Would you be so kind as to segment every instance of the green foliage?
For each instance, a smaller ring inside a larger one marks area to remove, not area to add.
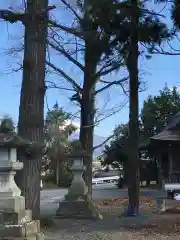
[[[168,121],[170,117],[180,111],[180,93],[179,93],[177,88],[174,86],[172,90],[167,87],[167,85],[165,85],[164,89],[160,91],[159,95],[155,96],[150,95],[146,101],[144,101],[143,107],[141,113],[141,119],[143,128],[142,129],[142,133],[144,137],[144,139],[147,139],[152,136],[162,131],[167,124]]]
[[[69,168],[69,167],[62,164],[60,168],[56,170],[54,169],[52,169],[50,173],[44,178],[45,185],[49,185],[53,184],[60,187],[69,187],[72,181],[73,177],[72,171]],[[59,177],[58,180],[59,180],[57,185],[57,173]]]
[[[70,186],[73,179],[73,175],[71,170],[68,168],[60,168],[59,173],[59,186],[62,187],[68,187]]]
[[[14,132],[15,129],[13,121],[11,117],[5,116],[1,121],[0,128],[0,132],[3,133],[10,133]]]
[[[180,94],[175,86],[171,89],[165,85],[164,89],[160,91],[158,95],[154,96],[150,95],[144,103],[141,111],[140,120],[140,138],[139,147],[142,143],[146,143],[149,138],[150,137],[162,131],[167,124],[170,117],[180,111]],[[105,146],[105,151],[106,157],[104,160],[103,165],[107,165],[111,164],[117,167],[128,161],[128,151],[130,150],[127,145],[128,135],[128,124],[124,125],[121,125],[115,128],[115,135],[109,146]],[[150,157],[150,153],[147,153],[143,156]],[[140,153],[145,154],[145,152]]]
[[[68,125],[66,121],[70,120],[70,114],[65,112],[61,107],[60,109],[57,103],[56,103],[53,108],[53,109],[48,111],[46,116],[45,127],[45,137],[46,144],[45,159],[49,159],[54,167],[57,165],[57,162],[62,163],[60,162],[65,161],[66,157],[70,150],[70,144],[68,138],[76,129],[75,125],[69,124]]]
[[[161,44],[163,40],[165,40],[170,37],[170,35],[165,23],[163,23],[158,15],[151,10],[148,10],[145,1],[139,0],[138,6],[134,10],[134,5],[128,0],[123,1],[111,0],[113,1],[105,0],[98,0],[100,1],[91,0],[92,6],[90,11],[92,18],[97,25],[101,27],[105,37],[109,42],[106,52],[107,55],[114,54],[114,48],[118,47],[121,54],[126,58],[129,52],[129,47],[131,43],[130,39],[134,32],[134,31],[138,31],[139,43],[146,44],[152,47],[155,44]],[[133,27],[132,20],[136,11],[139,21],[138,26]]]
[[[180,28],[180,13],[179,15],[180,11],[180,0],[175,0],[172,2],[174,2],[172,7],[171,16],[175,26],[178,28]]]
[[[72,148],[75,149],[81,149],[82,148],[81,143],[79,140],[75,140],[70,143]]]
[[[102,163],[104,165],[112,165],[115,167],[120,168],[126,161],[127,163],[127,150],[128,130],[128,124],[123,124],[121,125],[116,127],[114,131],[114,137],[109,146],[107,145],[106,144],[104,152],[106,157],[104,159]]]

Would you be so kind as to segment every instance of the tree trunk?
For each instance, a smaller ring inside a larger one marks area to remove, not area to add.
[[[86,44],[85,57],[85,63],[84,80],[83,91],[81,105],[81,119],[80,140],[83,148],[88,152],[89,156],[85,159],[85,163],[86,169],[84,176],[85,176],[85,181],[88,187],[88,190],[89,196],[92,196],[92,171],[93,149],[93,143],[94,125],[94,121],[95,111],[94,106],[95,102],[95,98],[94,94],[95,90],[94,84],[95,85],[95,78],[97,62],[92,56],[91,45],[89,41],[87,40]]]
[[[138,58],[139,54],[138,43],[138,22],[139,20],[137,14],[137,1],[133,0],[131,5],[134,5],[134,16],[132,16],[132,37],[131,35],[129,54],[127,61],[127,66],[129,73],[129,86],[130,96],[129,119],[129,155],[128,159],[129,165],[129,181],[128,188],[129,202],[127,214],[130,216],[134,216],[139,214],[139,201],[140,183],[139,164],[140,166],[138,146],[139,142],[139,120],[138,122],[139,114],[138,91],[139,86],[138,73]]]
[[[60,165],[58,160],[57,160],[56,173],[56,181],[57,187],[59,184],[59,177]]]
[[[38,12],[44,9],[47,9],[48,4],[48,0],[28,0],[27,3],[26,15],[29,15],[25,23],[24,51],[23,74],[20,103],[18,130],[19,135],[26,139],[43,143],[44,139],[44,105],[45,83],[45,69],[46,47],[47,20],[38,19],[37,16],[39,16]],[[26,159],[20,154],[20,159],[18,159],[24,163],[23,171],[20,171],[16,178],[18,186],[19,186],[26,201],[26,209],[31,209],[32,211],[33,218],[39,218],[40,210],[40,177],[42,161],[42,153],[39,153],[38,157],[31,159]]]
[[[84,89],[84,96],[82,100],[81,109],[81,122],[80,135],[80,139],[82,146],[87,152],[90,155],[84,159],[86,168],[84,176],[85,176],[85,181],[87,185],[88,189],[88,193],[90,197],[92,194],[92,171],[93,151],[93,144],[94,124],[94,98],[91,93],[93,89],[89,89],[88,86],[86,86]],[[89,85],[85,83],[84,85],[85,85]]]
[[[84,0],[84,31],[87,34],[84,36],[85,44],[85,56],[84,54],[85,61],[84,80],[82,97],[81,102],[81,120],[80,139],[82,146],[87,152],[90,156],[85,159],[86,170],[84,175],[85,177],[85,181],[88,187],[88,193],[91,198],[92,196],[92,171],[93,149],[93,144],[94,124],[95,110],[94,106],[95,102],[95,87],[97,78],[96,73],[96,69],[99,62],[101,56],[101,52],[97,46],[97,34],[98,26],[94,25],[92,20],[89,14],[89,10],[91,6],[91,1],[87,0]]]

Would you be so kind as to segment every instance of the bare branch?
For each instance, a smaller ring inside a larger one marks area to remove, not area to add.
[[[161,51],[157,49],[154,50],[156,51],[152,51],[152,54],[159,54],[164,55],[175,56],[179,56],[180,55],[180,51],[179,53],[172,53],[165,51]]]
[[[172,56],[179,56],[180,54],[180,50],[175,49],[171,46],[169,42],[167,42],[168,46],[170,47],[172,51],[175,51],[173,52],[165,51],[164,48],[159,46],[158,48],[154,46],[152,46],[152,49],[150,53],[153,54],[167,55]],[[148,49],[149,49],[149,46],[144,45],[146,44],[141,43],[142,46]]]
[[[96,95],[100,93],[105,90],[114,85],[120,85],[122,88],[122,83],[123,83],[129,79],[129,77],[127,77],[120,80],[111,82],[108,82],[100,80],[100,82],[108,83],[107,84],[107,85],[96,91],[95,94]]]
[[[107,116],[103,118],[96,122],[96,125],[98,121],[99,122],[109,117],[122,110],[122,109],[128,102],[129,101],[125,101],[120,107],[120,109],[119,107],[116,111],[112,111],[111,114],[110,114]],[[93,147],[93,151],[97,150],[96,149],[101,147],[105,144],[112,138],[115,136],[115,133],[114,133],[111,135],[101,143]]]
[[[70,11],[74,14],[77,19],[81,21],[82,19],[81,18],[77,13],[72,7],[72,6],[65,1],[66,0],[61,0],[62,3],[69,9],[70,9]]]
[[[124,103],[117,106],[108,110],[111,112],[107,114],[103,117],[97,120],[95,120],[95,122],[94,126],[96,126],[102,121],[108,118],[122,110],[126,105],[128,102],[129,101],[124,101]]]
[[[45,82],[51,84],[47,86],[48,89],[52,88],[57,89],[70,91],[74,92],[75,90],[74,89],[62,87],[58,85],[51,81],[47,81]]]
[[[65,26],[52,20],[49,20],[49,24],[51,27],[58,28],[66,32],[67,33],[71,34],[81,39],[84,39],[84,35],[83,31],[82,31],[78,29]]]
[[[56,45],[49,41],[48,40],[48,44],[54,49],[62,54],[70,61],[78,67],[83,71],[84,71],[84,67],[80,62],[75,59],[62,47],[60,47]]]
[[[63,71],[59,68],[55,66],[55,65],[48,61],[46,61],[46,64],[57,72],[61,74],[59,75],[62,75],[71,85],[72,83],[72,85],[75,90],[76,91],[80,92],[82,91],[81,87],[77,84],[75,80],[74,80]]]
[[[114,134],[113,134],[108,137],[101,143],[100,144],[93,147],[93,151],[94,151],[99,148],[103,146],[111,139],[116,135]]]

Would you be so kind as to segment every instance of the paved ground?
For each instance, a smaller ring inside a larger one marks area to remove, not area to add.
[[[63,199],[63,196],[67,193],[67,189],[54,189],[50,190],[42,190],[41,193],[41,213],[44,214],[53,214],[55,215],[56,210],[58,207],[58,202]],[[125,197],[129,194],[128,193],[126,189],[118,189],[114,186],[105,186],[101,187],[94,187],[93,190],[93,199],[96,200],[106,199],[110,198],[119,197]],[[147,196],[156,197],[158,194],[158,192],[154,190],[150,190],[144,189],[146,190],[141,190],[141,196]]]

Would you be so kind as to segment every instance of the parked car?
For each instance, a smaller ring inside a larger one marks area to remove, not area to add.
[[[40,188],[42,191],[43,187],[43,183],[41,179],[40,184]]]
[[[164,185],[164,189],[167,193],[168,198],[178,200],[180,200],[180,184],[178,183],[167,183]]]

